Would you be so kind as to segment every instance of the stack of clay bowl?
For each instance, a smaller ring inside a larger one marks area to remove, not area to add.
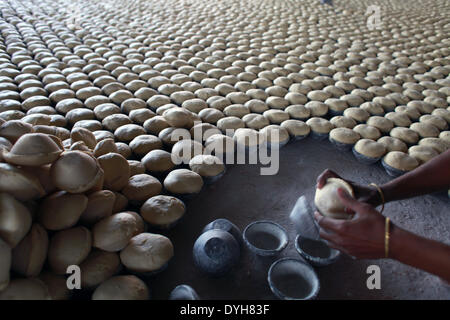
[[[365,15],[370,0],[350,0],[331,7],[312,1],[263,1],[229,0],[214,2],[153,1],[150,7],[138,2],[80,0],[75,9],[71,0],[7,1],[0,4],[0,188],[2,204],[18,212],[14,230],[1,231],[0,296],[4,298],[20,297],[19,293],[27,292],[28,297],[48,298],[43,280],[53,298],[68,298],[61,271],[69,264],[77,264],[92,273],[82,281],[86,288],[99,288],[93,298],[148,298],[149,292],[136,276],[152,274],[162,270],[173,253],[170,241],[157,234],[145,233],[147,226],[164,230],[175,225],[185,214],[184,202],[223,175],[228,158],[233,159],[237,144],[245,149],[267,145],[274,148],[311,136],[319,144],[328,139],[341,150],[353,150],[358,160],[368,163],[382,162],[389,174],[398,175],[413,169],[449,149],[450,53],[447,30],[450,5],[448,1],[425,0],[420,2],[380,1],[381,25],[371,30]],[[146,244],[159,243],[150,254],[158,257],[151,266],[139,261]],[[119,268],[133,276],[114,276]],[[73,238],[74,248],[67,248],[67,238]],[[8,287],[11,267],[15,278]],[[62,219],[56,212],[70,212]],[[125,288],[120,294],[113,290],[119,286]],[[250,145],[250,137],[257,137],[255,145]],[[117,233],[110,231],[118,223]]]

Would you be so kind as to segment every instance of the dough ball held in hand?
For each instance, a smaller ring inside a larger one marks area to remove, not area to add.
[[[347,219],[351,216],[347,212],[345,207],[342,203],[339,197],[338,193],[338,189],[342,188],[347,192],[354,198],[354,192],[350,184],[343,180],[338,178],[328,178],[326,184],[320,189],[316,189],[315,197],[314,201],[317,209],[322,215],[333,218],[338,219]]]

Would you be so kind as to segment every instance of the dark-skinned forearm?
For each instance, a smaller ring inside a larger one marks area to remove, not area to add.
[[[393,180],[382,185],[381,188],[385,197],[385,202],[387,202],[404,199],[448,189],[450,188],[450,150],[448,150],[435,158],[422,165],[416,169]]]
[[[390,257],[403,263],[419,269],[421,269],[438,276],[450,283],[450,246],[433,240],[427,239],[411,233],[396,226],[392,226],[390,241]]]

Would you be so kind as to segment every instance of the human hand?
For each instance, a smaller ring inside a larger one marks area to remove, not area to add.
[[[355,213],[351,219],[347,220],[340,220],[322,216],[319,212],[315,212],[314,216],[320,227],[320,236],[329,242],[329,246],[339,250],[349,255],[359,259],[376,259],[385,257],[384,246],[385,224],[385,218],[374,208],[370,205],[354,199],[346,192],[342,189],[338,189],[338,193],[339,197],[344,205]]]
[[[375,207],[381,204],[381,200],[378,191],[375,187],[368,186],[364,186],[348,180],[342,178],[337,174],[333,170],[327,169],[318,176],[317,181],[316,188],[320,189],[325,185],[328,178],[338,178],[342,179],[351,185],[354,191],[355,197],[358,201],[367,203]]]

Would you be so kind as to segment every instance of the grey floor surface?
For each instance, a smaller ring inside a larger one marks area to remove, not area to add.
[[[242,230],[251,222],[257,220],[271,220],[279,223],[288,230],[290,243],[278,258],[284,256],[299,257],[294,247],[295,230],[289,219],[289,215],[298,197],[304,193],[310,201],[313,197],[316,176],[326,168],[331,168],[346,178],[363,183],[382,183],[390,179],[380,164],[369,166],[357,162],[351,152],[340,152],[326,141],[319,143],[311,138],[289,144],[280,150],[280,170],[276,176],[261,176],[258,165],[234,165],[229,167],[224,177],[214,184],[204,188],[200,195],[189,201],[187,214],[177,226],[166,233],[174,243],[175,255],[167,270],[150,280],[154,299],[167,299],[170,292],[175,286],[182,283],[191,285],[203,299],[275,299],[267,284],[267,272],[270,265],[277,258],[265,258],[255,257],[244,245],[239,266],[231,273],[221,278],[211,278],[201,273],[194,265],[192,255],[192,248],[203,227],[212,220],[219,218],[226,218],[232,221]],[[348,257],[343,257],[333,265],[316,270],[320,278],[321,290],[317,299],[450,299],[450,287],[443,284],[437,277],[390,260],[353,260]],[[398,225],[420,235],[444,242],[450,243],[450,199],[443,193],[388,204],[384,212]],[[381,267],[381,290],[368,290],[366,284],[367,276],[367,265],[376,264]]]

